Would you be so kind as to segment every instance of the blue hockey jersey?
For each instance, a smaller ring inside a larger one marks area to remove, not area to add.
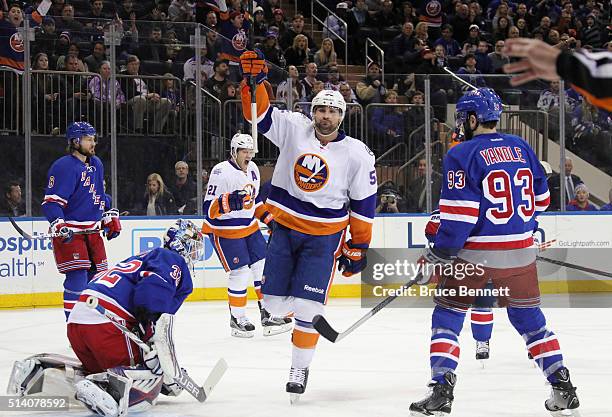
[[[532,233],[536,226],[535,218],[538,213],[546,210],[550,200],[545,174],[535,154],[526,141],[516,136],[498,133],[479,135],[452,148],[445,157],[443,165],[444,177],[439,205],[440,213],[440,226],[435,238],[435,247],[455,256],[461,249],[476,250],[494,250],[503,251],[528,248],[533,245]]]
[[[157,248],[148,252],[130,257],[104,272],[99,274],[90,282],[82,293],[69,318],[68,323],[96,324],[107,322],[106,318],[97,311],[86,306],[85,302],[89,296],[95,296],[101,306],[130,326],[136,324],[134,313],[137,307],[143,307],[152,313],[161,313],[175,314],[186,298],[193,291],[193,285],[190,269],[183,257],[176,252],[165,248]]]
[[[83,162],[74,156],[67,155],[60,158],[53,163],[48,173],[48,184],[42,206],[42,210],[48,221],[52,222],[58,218],[63,218],[68,226],[74,230],[96,229],[104,211],[110,208],[111,203],[110,198],[104,191],[104,168],[100,159],[95,156],[91,157],[88,163]]]

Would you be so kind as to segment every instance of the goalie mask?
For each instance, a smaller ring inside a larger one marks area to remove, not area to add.
[[[468,92],[459,99],[456,106],[457,115],[456,118],[456,127],[453,136],[453,140],[458,141],[470,140],[473,136],[474,129],[471,129],[469,125],[469,116],[473,115],[476,117],[478,124],[491,121],[499,121],[502,113],[502,104],[501,100],[494,90],[487,88],[480,88]]]
[[[173,226],[168,229],[164,237],[164,247],[175,251],[181,255],[191,267],[195,261],[203,258],[204,254],[204,239],[203,235],[194,223],[188,220],[180,219]]]

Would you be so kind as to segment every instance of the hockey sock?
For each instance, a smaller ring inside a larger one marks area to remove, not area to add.
[[[247,295],[247,285],[251,274],[248,267],[244,266],[235,270],[230,271],[228,282],[228,298],[231,315],[237,318],[244,317],[246,313]]]
[[[460,348],[458,338],[462,328],[465,316],[465,311],[460,311],[448,309],[440,306],[436,306],[432,315],[432,332],[430,350],[430,362],[432,378],[432,382],[445,384],[444,374],[450,371],[454,373],[458,365],[460,353]]]
[[[69,316],[81,293],[87,285],[88,281],[87,270],[74,270],[66,272],[63,285],[64,289],[63,299],[64,303],[64,313],[67,321]]]
[[[266,261],[263,259],[256,262],[250,266],[251,271],[253,276],[253,283],[255,292],[257,296],[258,301],[262,302],[263,306],[263,295],[261,292],[262,279],[264,266]]]
[[[508,317],[515,328],[521,335],[525,341],[528,350],[537,364],[540,368],[549,382],[554,383],[559,382],[553,374],[559,369],[564,367],[563,362],[563,358],[558,339],[554,333],[546,328],[546,320],[540,308],[539,307],[527,308],[520,308],[508,307]]]
[[[488,308],[471,308],[471,326],[473,338],[477,341],[489,341],[491,337],[493,326],[493,313],[492,309]]]
[[[315,315],[323,313],[323,304],[310,300],[297,298],[294,300],[295,316],[295,326],[292,335],[292,342],[293,346],[292,355],[292,367],[299,368],[308,368],[313,358],[317,342],[320,334],[312,327],[312,319]]]

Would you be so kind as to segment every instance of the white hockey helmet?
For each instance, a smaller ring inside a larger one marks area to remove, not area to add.
[[[341,112],[341,116],[340,125],[344,118],[346,111],[346,103],[343,97],[340,92],[332,90],[322,90],[312,99],[311,106],[311,118],[314,122],[314,111],[317,106],[327,106],[339,109]]]
[[[232,137],[230,145],[230,153],[231,157],[235,160],[239,149],[245,149],[249,150],[254,151],[254,143],[253,139],[250,134],[237,133]]]

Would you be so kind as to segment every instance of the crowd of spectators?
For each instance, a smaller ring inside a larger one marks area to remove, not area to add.
[[[39,134],[61,134],[69,122],[89,119],[102,133],[110,131],[110,104],[114,90],[120,132],[131,135],[176,135],[181,123],[193,123],[195,101],[193,85],[196,69],[193,41],[194,23],[202,23],[205,42],[200,52],[203,88],[223,103],[236,99],[240,77],[237,60],[241,51],[256,46],[262,51],[270,65],[268,92],[277,101],[309,116],[311,98],[324,87],[340,91],[349,105],[344,125],[349,134],[359,136],[358,126],[367,126],[364,139],[379,156],[399,143],[406,143],[410,157],[423,150],[424,103],[424,80],[420,74],[431,74],[431,101],[436,122],[446,122],[448,103],[454,103],[467,88],[443,72],[447,66],[473,85],[494,87],[509,105],[518,95],[521,107],[542,110],[550,116],[548,135],[558,140],[559,82],[533,84],[511,89],[505,78],[486,78],[491,74],[498,74],[509,59],[501,54],[506,39],[521,36],[539,38],[561,49],[612,50],[610,10],[596,0],[527,0],[523,2],[462,0],[413,2],[400,0],[320,0],[334,15],[323,13],[309,1],[297,0],[297,12],[289,15],[278,0],[258,0],[252,17],[247,14],[247,0],[157,1],[53,0],[52,9],[35,29],[36,39],[32,44],[31,69],[59,71],[55,73],[34,72],[32,80],[32,130]],[[580,156],[612,173],[612,117],[587,103],[572,88],[567,88],[566,116],[569,148]],[[165,185],[161,176],[150,174],[140,212],[175,212],[171,205],[190,201],[176,195],[177,187]],[[343,63],[363,65],[366,38],[370,38],[385,50],[385,78],[380,58],[369,64],[361,79],[344,77]],[[403,203],[409,210],[422,210],[422,194],[415,186],[423,182],[418,168],[404,192]],[[112,27],[121,37],[115,57],[118,68],[111,68],[110,52],[103,35]],[[228,132],[243,127],[237,106],[232,105],[225,121]],[[322,35],[318,38],[307,27],[312,7],[326,22],[313,29]],[[38,2],[7,4],[7,12],[17,6],[27,16]],[[111,85],[111,72],[118,74],[115,86]],[[4,107],[11,92],[4,88]],[[248,37],[252,25],[254,38]]]

